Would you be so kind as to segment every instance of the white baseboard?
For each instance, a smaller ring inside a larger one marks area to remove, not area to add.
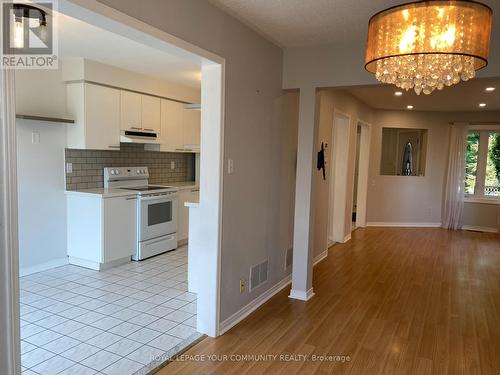
[[[219,335],[223,334],[240,322],[253,312],[268,300],[283,289],[288,286],[291,282],[291,275],[289,275],[269,289],[258,297],[249,303],[232,315],[226,319],[220,324],[219,331]]]
[[[368,222],[367,225],[369,227],[421,227],[434,228],[438,228],[442,226],[442,224],[437,222]]]
[[[293,288],[290,292],[289,298],[303,301],[307,301],[311,299],[315,294],[312,287],[310,289],[304,292],[304,291],[293,290]]]
[[[221,322],[219,332],[220,336],[226,332],[244,319],[268,300],[291,283],[291,275],[288,275],[287,277],[242,308],[228,318]],[[325,251],[315,256],[313,261],[315,266],[328,256],[328,250]],[[308,296],[299,295],[302,298],[291,297],[297,299],[308,298],[304,300],[311,299],[314,294],[311,288]]]
[[[68,264],[68,259],[69,258],[65,257],[63,258],[59,258],[34,266],[22,268],[19,271],[20,277],[25,276],[50,269]]]
[[[495,233],[499,233],[499,230],[496,228],[487,227],[479,226],[463,225],[462,228],[462,230],[475,231],[480,232]]]
[[[314,266],[321,262],[323,260],[328,256],[328,250],[325,250],[325,251],[319,254],[314,257],[313,264]]]
[[[350,233],[344,237],[343,242],[344,243],[345,243],[351,240],[351,233]]]

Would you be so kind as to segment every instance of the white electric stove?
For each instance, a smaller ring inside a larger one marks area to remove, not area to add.
[[[177,248],[177,201],[178,189],[174,187],[148,184],[149,174],[147,167],[108,167],[104,169],[104,188],[117,188],[136,192],[137,196],[137,238],[138,240],[136,254],[131,258],[134,260],[142,260]]]

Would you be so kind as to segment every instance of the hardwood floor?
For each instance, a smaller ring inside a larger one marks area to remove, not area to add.
[[[419,374],[500,374],[500,235],[494,234],[419,228],[368,228],[355,231],[350,242],[330,248],[328,258],[316,266],[314,272],[315,297],[307,303],[288,299],[289,288],[276,295],[257,311],[226,334],[216,339],[207,338],[186,352],[184,356],[262,354],[339,355],[350,356],[350,361],[341,362],[302,360],[288,362],[279,360],[259,361],[202,360],[174,361],[161,370],[159,374]]]

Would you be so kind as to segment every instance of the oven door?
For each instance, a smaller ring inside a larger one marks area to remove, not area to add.
[[[161,193],[150,196],[140,197],[139,214],[139,241],[144,241],[175,233],[177,230],[177,193]]]

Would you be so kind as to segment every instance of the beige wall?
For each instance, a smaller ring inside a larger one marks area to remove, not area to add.
[[[369,179],[367,219],[369,223],[434,223],[438,225],[441,221],[441,207],[448,153],[449,116],[422,112],[394,111],[376,111],[372,135],[371,155]],[[398,176],[380,175],[380,168],[382,148],[382,127],[428,129],[426,172],[424,176]]]
[[[318,91],[317,98],[316,121],[319,122],[316,146],[318,151],[322,141],[328,143],[328,160],[331,164],[331,139],[334,111],[339,111],[351,117],[350,127],[348,176],[354,176],[355,166],[355,149],[357,118],[372,124],[368,189],[367,216],[367,224],[414,224],[421,225],[432,224],[439,225],[441,221],[443,195],[448,157],[448,142],[450,122],[474,122],[494,121],[500,117],[499,112],[481,112],[453,113],[394,111],[374,110],[364,104],[342,90],[324,89]],[[425,176],[380,176],[380,168],[382,148],[382,127],[428,129]],[[330,182],[329,169],[327,166],[327,180],[323,181],[321,173],[315,173],[314,251],[315,257],[327,248],[329,184]],[[490,228],[500,228],[500,206],[480,203],[466,203],[464,214],[465,225]],[[354,185],[349,182],[346,205],[346,213],[350,214],[353,198],[352,194]],[[350,219],[346,223],[346,234],[350,231]]]
[[[441,223],[442,203],[448,158],[449,126],[450,122],[473,122],[498,121],[499,113],[494,111],[456,113],[436,112],[381,111],[375,111],[375,121],[372,134],[372,157],[370,167],[370,178],[368,194],[368,222],[375,223],[400,223],[437,224]],[[381,176],[379,172],[381,156],[381,132],[383,127],[414,128],[428,129],[426,167],[424,176]],[[476,204],[469,204],[466,213],[466,220],[472,224],[482,215],[475,211],[482,209]]]
[[[466,202],[464,205],[464,226],[479,229],[496,230],[500,231],[500,204],[494,204],[471,202]]]
[[[221,294],[220,309],[221,321],[226,319],[287,276],[284,268],[285,252],[288,245],[280,234],[280,223],[289,221],[288,212],[281,198],[290,195],[290,185],[279,169],[294,167],[295,156],[288,154],[291,128],[285,126],[285,117],[277,112],[287,110],[276,102],[282,94],[282,50],[236,20],[204,0],[100,0],[105,4],[157,28],[214,53],[225,59],[225,101],[224,156],[234,160],[234,174],[224,175],[222,216],[223,224],[221,272]],[[268,282],[250,293],[239,293],[239,279],[248,280],[250,267],[269,258],[269,277]]]
[[[314,257],[327,249],[328,223],[328,207],[330,184],[330,170],[332,159],[331,155],[332,149],[332,131],[335,111],[339,111],[350,117],[350,126],[348,166],[347,174],[349,179],[347,189],[347,197],[346,202],[340,203],[346,206],[346,218],[345,233],[351,233],[351,210],[353,199],[356,152],[357,130],[358,120],[368,123],[372,123],[373,119],[373,110],[346,92],[339,90],[334,90],[324,89],[317,92],[317,112],[316,121],[318,121],[318,135],[315,148],[319,151],[322,142],[327,143],[328,147],[327,159],[328,163],[326,169],[327,179],[323,180],[321,171],[317,171],[314,176],[315,180],[314,200],[315,204],[314,217]]]

